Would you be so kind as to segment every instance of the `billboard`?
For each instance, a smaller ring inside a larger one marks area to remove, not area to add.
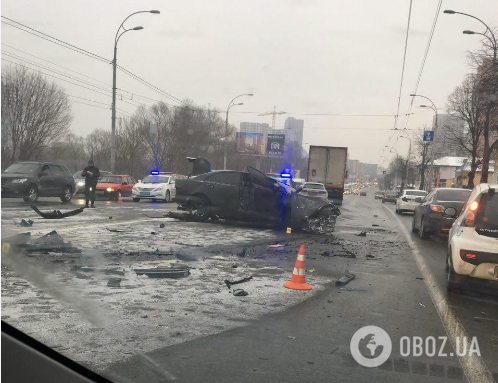
[[[246,155],[268,157],[283,157],[285,141],[285,135],[275,134],[254,133],[236,132],[237,152]]]
[[[285,140],[285,135],[279,134],[268,134],[267,137],[266,151],[266,155],[271,156],[283,156],[284,152]]]

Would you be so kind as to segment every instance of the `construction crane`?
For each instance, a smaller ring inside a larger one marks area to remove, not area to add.
[[[263,116],[272,115],[272,129],[276,129],[276,115],[280,115],[285,114],[287,113],[283,111],[278,112],[276,111],[276,107],[275,105],[273,111],[258,114],[258,116]]]

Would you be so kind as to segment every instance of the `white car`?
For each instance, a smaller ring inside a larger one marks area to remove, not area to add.
[[[403,191],[403,194],[396,199],[396,213],[401,214],[407,211],[414,212],[415,208],[421,203],[414,201],[421,196],[422,199],[428,194],[427,191],[421,190],[408,189]]]
[[[173,175],[161,173],[158,174],[154,173],[145,177],[144,179],[139,181],[132,189],[132,194],[133,202],[138,202],[142,199],[159,200],[166,202],[171,202],[176,195],[175,180]]]
[[[325,188],[324,184],[320,183],[308,182],[307,181],[299,191],[302,195],[306,195],[312,197],[317,197],[327,199],[328,197],[328,193]]]
[[[449,234],[447,261],[448,291],[458,291],[469,277],[486,280],[498,287],[498,192],[498,184],[480,184],[475,187],[459,215],[455,208],[447,208],[444,213],[448,217],[458,217],[453,224]]]

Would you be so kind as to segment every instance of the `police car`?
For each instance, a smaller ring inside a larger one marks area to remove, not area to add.
[[[159,200],[165,202],[171,202],[176,195],[175,178],[179,177],[170,172],[151,171],[150,175],[146,176],[135,185],[132,190],[132,194],[133,202],[138,202],[142,199],[146,199],[155,201]]]

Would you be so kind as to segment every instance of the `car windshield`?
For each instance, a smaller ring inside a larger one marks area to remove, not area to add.
[[[428,193],[424,191],[414,190],[407,190],[406,192],[405,190],[405,194],[411,196],[424,196]]]
[[[323,190],[325,189],[323,185],[324,184],[309,183],[305,183],[304,186],[304,188],[309,189]]]
[[[480,194],[498,181],[498,0],[150,0],[2,0],[1,5],[1,229],[0,310],[3,324],[8,324],[46,346],[46,356],[64,356],[66,368],[81,366],[114,382],[134,383],[395,382],[491,382],[498,379],[498,239],[494,237],[496,202]],[[17,372],[34,375],[24,381],[42,381],[46,371],[2,344],[2,352],[16,361]],[[472,200],[480,205],[469,213]]]
[[[39,164],[15,163],[17,164],[13,164],[7,168],[4,172],[4,173],[19,174],[34,174],[40,166]]]
[[[120,176],[103,176],[105,177],[101,177],[99,180],[100,183],[115,183],[119,184],[123,181],[122,180]]]
[[[471,194],[471,190],[458,190],[447,189],[443,190],[439,190],[437,193],[436,200],[439,201],[443,201],[466,202]]]
[[[154,184],[163,183],[168,183],[170,179],[170,177],[162,176],[156,176],[150,175],[152,176],[146,176],[142,181],[142,183],[150,183]]]

